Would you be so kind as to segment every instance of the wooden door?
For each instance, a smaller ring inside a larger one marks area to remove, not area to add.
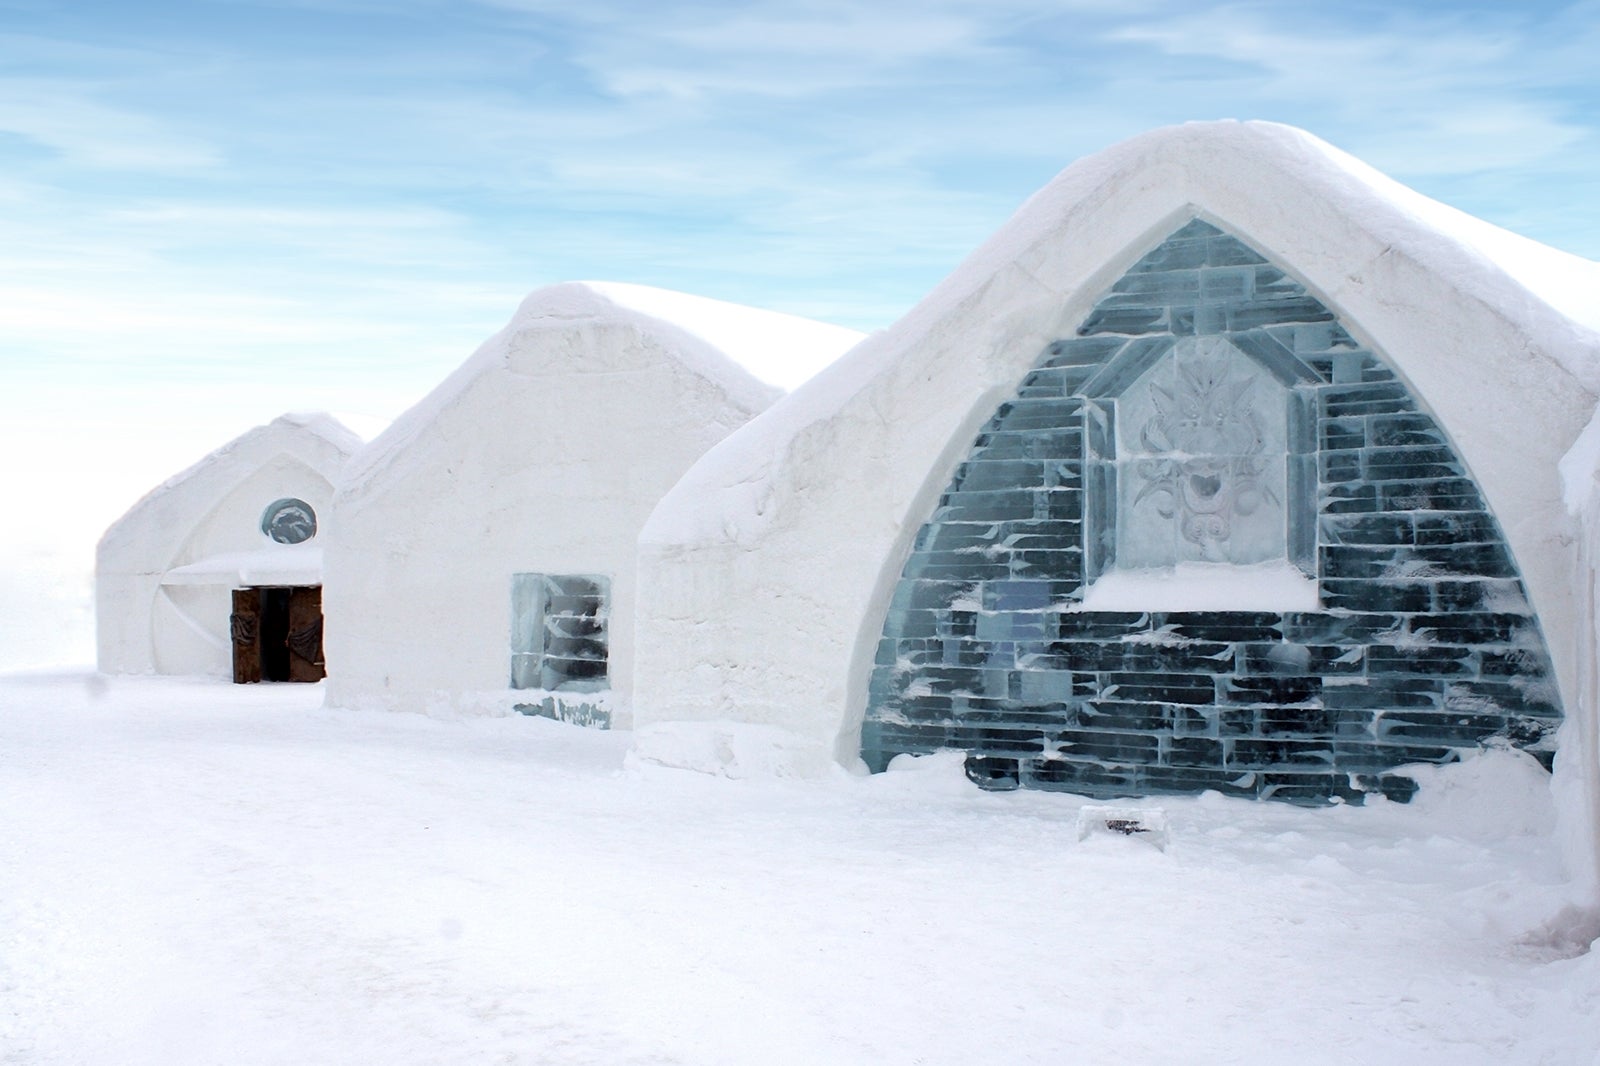
[[[257,588],[233,589],[232,596],[233,611],[230,620],[230,629],[233,657],[233,679],[235,683],[258,683],[261,679],[261,657],[260,593]]]
[[[321,595],[320,587],[295,587],[290,592],[287,642],[289,650],[289,680],[296,682],[314,682],[322,680],[326,674],[322,643],[323,618],[320,605]]]

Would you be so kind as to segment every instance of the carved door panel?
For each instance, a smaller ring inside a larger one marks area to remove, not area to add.
[[[323,616],[321,610],[321,587],[298,587],[291,590],[289,603],[287,640],[289,673],[288,680],[296,682],[314,682],[323,679],[326,673],[322,645]]]
[[[235,683],[255,683],[261,680],[261,658],[260,591],[254,588],[232,590],[232,614],[230,618],[230,631],[233,659],[233,679]]]

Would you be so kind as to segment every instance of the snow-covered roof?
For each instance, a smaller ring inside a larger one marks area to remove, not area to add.
[[[1385,254],[1405,254],[1449,280],[1460,293],[1494,308],[1526,331],[1529,341],[1559,361],[1592,392],[1600,387],[1600,263],[1546,246],[1425,196],[1304,130],[1275,122],[1193,122],[1150,131],[1074,163],[1028,200],[1014,216],[920,304],[914,315],[945,306],[1057,228],[1066,215],[1096,191],[1115,187],[1117,175],[1143,170],[1154,185],[1162,168],[1180,167],[1192,202],[1203,208],[1227,185],[1238,199],[1272,201],[1275,176],[1293,181],[1328,212],[1383,243]],[[1270,217],[1276,203],[1250,203],[1250,217]],[[1243,227],[1245,218],[1227,218],[1230,223]]]
[[[531,359],[558,373],[565,360],[581,360],[575,349],[557,337],[604,326],[626,326],[655,339],[687,369],[718,386],[734,402],[752,412],[766,409],[783,391],[763,381],[747,367],[765,362],[769,374],[776,363],[771,356],[791,350],[821,352],[831,357],[860,337],[854,332],[798,318],[642,286],[599,282],[570,282],[540,288],[525,298],[507,325],[481,345],[458,369],[359,453],[347,472],[346,491],[354,492],[413,442],[484,373],[510,368],[513,359]],[[734,358],[722,344],[738,349],[741,359]],[[574,372],[583,370],[582,362],[569,362]]]
[[[230,458],[251,454],[265,446],[270,450],[278,437],[301,435],[320,440],[346,455],[353,454],[363,446],[363,439],[332,415],[322,412],[287,412],[265,425],[254,427],[204,456],[190,466],[168,478],[147,494],[146,498],[174,489],[207,468]]]
[[[1382,233],[1440,270],[1461,271],[1453,277],[1463,291],[1508,310],[1518,307],[1525,293],[1590,334],[1588,347],[1551,344],[1552,354],[1591,389],[1600,388],[1600,363],[1592,343],[1600,332],[1600,263],[1545,245],[1430,198],[1402,184],[1352,156],[1300,130],[1275,124],[1255,123],[1299,139],[1328,158],[1392,209],[1380,220]],[[1518,317],[1541,332],[1553,329],[1547,340],[1562,340],[1562,328],[1542,312],[1526,308]],[[1462,261],[1461,252],[1471,253],[1471,261]]]
[[[1183,214],[1203,214],[1275,254],[1289,244],[1297,255],[1285,264],[1329,304],[1405,305],[1427,297],[1375,291],[1389,259],[1405,260],[1438,278],[1460,299],[1482,305],[1538,359],[1548,360],[1588,394],[1600,390],[1600,264],[1542,245],[1423,196],[1303,130],[1270,122],[1195,122],[1151,131],[1080,160],[1063,170],[900,321],[864,342],[709,452],[664,499],[642,533],[645,543],[665,544],[745,538],[770,517],[771,470],[795,440],[895,371],[913,348],[938,348],[954,322],[980,303],[997,319],[1048,291],[1068,310],[1083,311],[1110,281],[1108,253],[1119,270],[1160,240]],[[1015,299],[996,295],[996,285],[1024,293]],[[1353,314],[1356,323],[1369,323],[1377,314]]]
[[[193,518],[216,502],[242,478],[277,455],[292,455],[331,479],[363,445],[363,439],[330,414],[318,412],[291,412],[251,429],[218,448],[150,490],[104,533],[98,551],[103,562],[127,541],[142,542],[148,538],[146,527],[152,523],[171,527],[178,511],[194,511]],[[168,531],[180,539],[188,530],[173,529]]]
[[[650,286],[606,281],[588,281],[580,283],[623,307],[667,321],[719,349],[760,380],[786,390],[797,387],[862,340],[865,333],[808,318]]]

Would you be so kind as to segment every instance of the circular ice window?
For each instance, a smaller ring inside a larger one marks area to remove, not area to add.
[[[264,510],[261,520],[261,531],[275,542],[286,544],[298,544],[311,539],[317,532],[317,520],[313,508],[304,501],[294,498],[283,498],[275,501]]]

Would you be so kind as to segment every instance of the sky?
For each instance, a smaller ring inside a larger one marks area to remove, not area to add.
[[[590,0],[0,0],[0,455],[0,489],[14,505],[0,548],[22,569],[85,547],[142,492],[213,447],[285,410],[323,409],[389,418],[415,400],[504,323],[529,289],[567,279],[603,279],[659,286],[870,330],[891,324],[1055,173],[1077,158],[1155,126],[1197,119],[1260,117],[1301,126],[1429,195],[1532,238],[1600,260],[1600,3],[1114,0],[807,0],[735,3]]]

